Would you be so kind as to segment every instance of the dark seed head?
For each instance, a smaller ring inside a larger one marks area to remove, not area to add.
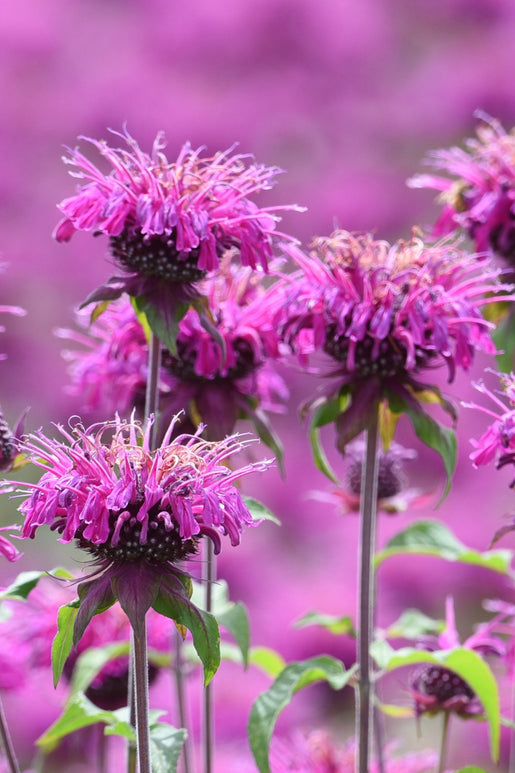
[[[417,679],[416,684],[416,689],[420,692],[426,695],[435,697],[441,705],[453,698],[459,697],[463,697],[470,700],[476,697],[474,693],[465,681],[454,672],[442,667],[434,665],[424,670]]]
[[[12,434],[0,410],[0,471],[4,471],[9,469],[13,461],[16,452]]]
[[[181,252],[176,249],[175,233],[149,236],[145,236],[137,229],[127,225],[120,235],[110,237],[110,247],[112,255],[125,270],[138,273],[145,276],[159,278],[169,282],[186,283],[196,282],[205,276],[206,272],[198,268],[199,248],[194,249],[188,252]]]

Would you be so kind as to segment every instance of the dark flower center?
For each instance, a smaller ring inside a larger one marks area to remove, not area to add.
[[[398,460],[390,456],[380,456],[378,464],[378,482],[377,497],[379,500],[395,496],[401,491],[405,482],[403,474]],[[350,491],[354,494],[359,496],[361,492],[362,466],[362,461],[355,461],[349,467],[347,473],[347,481]]]
[[[195,364],[198,352],[179,340],[177,344],[177,357],[172,356],[168,350],[164,351],[162,357],[162,364],[172,375],[181,380],[188,381],[212,380],[208,377],[198,374],[195,370]],[[235,364],[222,375],[218,373],[212,378],[223,380],[235,380],[243,378],[253,371],[257,366],[254,357],[254,352],[249,342],[242,338],[236,338],[231,344],[235,357]]]
[[[86,550],[98,559],[129,562],[144,561],[149,564],[157,565],[169,562],[178,562],[196,553],[198,540],[181,538],[178,525],[172,513],[168,510],[171,522],[171,528],[160,515],[164,508],[158,503],[148,511],[148,531],[145,542],[140,543],[141,525],[136,516],[140,508],[138,504],[128,505],[127,510],[131,515],[125,522],[119,532],[117,543],[113,544],[115,529],[120,513],[110,513],[110,533],[108,539],[100,544],[95,544],[82,536],[87,524],[82,524],[76,531],[75,536],[79,548]],[[51,528],[60,532],[64,531],[65,519],[55,522]]]
[[[375,340],[368,335],[361,341],[357,342],[354,355],[354,363],[355,372],[358,377],[365,378],[372,376],[377,376],[381,378],[392,378],[406,370],[406,351],[398,347],[400,345],[389,337],[384,339],[380,342],[378,352],[372,357]],[[338,334],[335,325],[330,325],[327,330],[324,346],[324,351],[339,362],[347,362],[350,342],[346,335]],[[415,371],[426,366],[433,353],[417,346],[415,350]]]
[[[508,260],[515,261],[515,217],[510,214],[508,220],[495,226],[489,233],[488,238],[494,252]]]
[[[474,693],[465,681],[454,672],[439,666],[431,666],[423,671],[418,678],[417,683],[417,689],[421,692],[427,695],[436,697],[441,704],[455,697],[464,697],[471,700],[475,697]]]
[[[176,247],[175,230],[169,235],[156,235],[146,236],[132,226],[128,224],[119,236],[111,236],[109,241],[111,252],[114,257],[124,269],[149,277],[159,278],[169,282],[188,283],[196,282],[204,277],[206,272],[198,268],[199,248],[193,249],[187,252],[178,251]]]
[[[128,658],[117,658],[109,663],[95,678],[85,692],[86,697],[102,710],[114,711],[126,706],[128,697]],[[63,672],[67,680],[71,682],[77,656],[70,656],[66,661]],[[149,685],[154,682],[158,674],[158,668],[154,665],[149,663],[148,668]]]

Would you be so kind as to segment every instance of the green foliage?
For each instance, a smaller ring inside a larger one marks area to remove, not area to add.
[[[315,611],[310,611],[293,623],[296,628],[302,628],[316,625],[324,628],[335,635],[348,635],[356,638],[356,633],[352,619],[348,616],[339,616],[320,613]]]
[[[56,568],[49,572],[43,571],[27,571],[21,572],[9,586],[0,592],[0,601],[6,599],[18,600],[23,601],[27,599],[30,593],[38,584],[41,579],[52,577],[59,579],[66,580],[74,579],[73,575],[63,568]]]
[[[421,636],[441,633],[445,627],[445,621],[433,619],[416,609],[411,608],[404,611],[398,619],[387,630],[385,635],[389,638],[399,638],[416,639]]]
[[[354,673],[355,668],[346,672],[341,661],[331,657],[322,655],[300,662],[291,663],[284,668],[269,689],[258,697],[251,710],[248,726],[249,742],[258,768],[261,773],[271,773],[268,759],[270,742],[276,722],[281,712],[290,702],[294,694],[304,687],[316,682],[327,681],[333,689],[340,690],[347,684]]]
[[[481,567],[506,575],[510,575],[510,567],[513,555],[510,550],[491,550],[480,552],[469,548],[459,541],[449,529],[437,520],[422,520],[416,522],[390,539],[383,550],[377,553],[375,557],[375,567],[379,566],[388,557],[411,554],[435,556],[450,561],[456,561]]]
[[[261,502],[249,496],[242,496],[243,500],[249,511],[254,521],[270,521],[278,525],[282,525],[277,517]]]
[[[52,644],[51,656],[54,688],[56,687],[60,680],[64,666],[73,646],[73,637],[75,620],[78,613],[78,600],[60,607],[58,611],[57,623],[58,629]]]
[[[335,421],[340,414],[344,411],[349,402],[349,396],[347,392],[342,390],[337,397],[330,400],[324,400],[315,410],[312,416],[310,424],[309,435],[313,456],[316,467],[332,481],[338,484],[338,480],[328,461],[320,441],[319,432],[319,428]]]

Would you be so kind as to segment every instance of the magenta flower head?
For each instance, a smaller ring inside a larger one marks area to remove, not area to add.
[[[464,229],[475,243],[477,251],[492,251],[512,262],[515,258],[515,131],[506,132],[498,121],[483,113],[479,113],[480,123],[477,129],[477,138],[465,140],[465,149],[457,147],[432,152],[427,159],[427,163],[443,171],[448,177],[429,174],[415,176],[407,182],[410,186],[416,188],[431,188],[440,191],[440,198],[443,208],[433,230],[435,235],[447,234],[458,229]]]
[[[225,463],[229,457],[245,448],[251,441],[232,435],[217,443],[204,442],[198,435],[179,435],[172,444],[169,439],[179,418],[175,416],[161,445],[154,452],[149,449],[150,420],[143,426],[117,419],[85,429],[78,423],[70,433],[59,425],[64,441],[48,438],[42,433],[28,436],[21,445],[22,450],[33,464],[44,471],[38,483],[19,483],[18,493],[23,499],[20,510],[24,517],[22,537],[33,538],[40,527],[46,525],[59,533],[61,543],[74,542],[92,557],[95,569],[93,579],[79,587],[81,606],[76,622],[76,641],[93,615],[118,600],[134,627],[141,622],[140,616],[153,606],[160,611],[181,604],[180,613],[189,602],[190,583],[176,564],[195,555],[199,541],[204,535],[213,541],[216,553],[221,549],[221,537],[227,534],[232,545],[239,545],[242,529],[254,523],[252,517],[234,482],[253,471],[267,469],[269,462],[256,463],[230,470]],[[0,490],[9,490],[9,482],[0,483]]]
[[[432,664],[419,670],[413,679],[411,687],[411,693],[415,703],[415,710],[418,717],[424,713],[435,714],[443,711],[452,712],[463,717],[473,717],[484,712],[481,702],[467,682],[454,672],[437,664]],[[421,638],[419,642],[425,649],[434,650],[438,649],[449,650],[460,647],[474,651],[483,657],[491,655],[503,658],[507,655],[507,649],[504,640],[495,634],[495,630],[507,615],[503,612],[497,615],[488,622],[478,626],[476,631],[460,645],[455,623],[453,599],[449,596],[446,601],[446,627],[439,636]]]
[[[161,413],[166,418],[185,408],[191,423],[195,426],[201,421],[206,424],[210,439],[220,439],[233,432],[237,418],[244,417],[251,420],[264,441],[280,454],[279,443],[267,419],[267,411],[281,411],[288,396],[287,387],[272,364],[281,354],[279,339],[266,304],[266,291],[259,282],[257,272],[231,264],[225,258],[218,273],[199,284],[208,301],[212,323],[211,331],[207,331],[198,310],[191,307],[179,322],[175,356],[163,348],[159,384]],[[84,410],[127,411],[134,406],[143,409],[147,378],[148,346],[144,330],[128,300],[121,299],[111,304],[93,323],[88,333],[58,329],[57,334],[84,347],[63,353],[70,363],[72,383],[68,391],[81,399]]]
[[[415,451],[404,447],[393,441],[387,450],[379,448],[378,456],[377,509],[381,512],[391,515],[399,514],[414,506],[425,504],[430,498],[430,494],[423,494],[419,489],[408,487],[408,477],[406,471],[406,463],[415,459],[417,455]],[[360,513],[363,462],[365,458],[365,442],[359,438],[346,447],[345,463],[342,486],[330,493],[313,492],[312,497],[317,500],[333,503],[343,514]]]
[[[493,326],[482,317],[480,307],[497,299],[500,291],[512,292],[513,287],[498,283],[499,270],[486,259],[467,255],[455,241],[445,240],[430,245],[415,235],[408,241],[399,241],[392,245],[368,235],[354,235],[345,231],[336,231],[331,237],[317,239],[309,256],[293,245],[285,249],[302,270],[284,279],[280,286],[282,301],[278,306],[277,323],[285,342],[305,365],[318,352],[329,356],[333,366],[325,371],[334,381],[310,407],[317,409],[314,427],[336,419],[339,449],[343,451],[348,442],[369,426],[372,414],[383,403],[395,414],[406,412],[413,420],[422,417],[421,401],[437,401],[453,416],[453,409],[435,387],[421,382],[422,374],[445,363],[451,382],[458,367],[469,370],[476,350],[496,353],[489,333]],[[423,424],[428,427],[429,416],[423,412]]]
[[[124,292],[141,299],[140,307],[150,303],[166,319],[170,314],[170,303],[175,308],[199,296],[196,282],[218,267],[220,259],[229,249],[237,251],[241,265],[266,269],[271,258],[279,211],[296,207],[258,207],[253,200],[254,195],[272,187],[279,168],[256,164],[249,155],[233,154],[233,148],[206,158],[186,142],[175,161],[169,161],[164,154],[165,140],[162,131],[157,135],[150,155],[143,151],[126,130],[119,135],[127,147],[111,147],[104,141],[85,138],[112,167],[106,175],[75,148],[64,161],[73,167],[72,175],[84,181],[75,194],[61,202],[60,208],[64,216],[54,232],[57,241],[67,241],[79,230],[108,235],[111,255],[125,274],[110,279],[107,284],[95,291],[86,302],[112,300]]]

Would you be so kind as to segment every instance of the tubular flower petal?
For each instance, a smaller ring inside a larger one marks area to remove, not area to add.
[[[232,545],[238,544],[244,526],[252,525],[253,520],[241,496],[233,484],[235,480],[253,471],[267,469],[269,462],[249,464],[231,472],[224,461],[253,441],[234,435],[216,443],[205,442],[197,435],[180,435],[173,443],[169,443],[169,435],[177,421],[175,416],[163,445],[151,452],[148,443],[150,420],[145,427],[118,419],[84,429],[79,423],[70,432],[57,426],[65,442],[48,438],[42,432],[27,437],[19,446],[30,462],[44,470],[38,483],[19,483],[19,493],[23,498],[20,510],[25,519],[21,536],[32,539],[43,524],[60,533],[61,542],[77,541],[78,546],[89,552],[102,567],[142,564],[151,567],[173,564],[195,553],[199,537],[216,532],[229,535]],[[12,489],[12,483],[0,483],[0,490]],[[209,498],[209,513],[205,513]]]
[[[279,235],[276,231],[279,210],[301,209],[293,206],[259,208],[251,198],[256,194],[271,188],[280,169],[257,164],[250,156],[233,153],[234,147],[210,157],[201,157],[202,148],[195,150],[186,142],[176,160],[169,162],[164,153],[166,144],[163,132],[157,134],[150,154],[143,152],[134,138],[125,130],[117,134],[127,147],[113,148],[104,141],[81,137],[94,147],[112,168],[106,175],[75,148],[63,161],[72,167],[72,175],[83,181],[75,195],[63,200],[59,207],[64,216],[55,229],[55,239],[67,242],[77,230],[104,234],[109,237],[111,253],[121,269],[131,275],[95,294],[94,299],[112,299],[125,291],[134,296],[151,295],[157,285],[183,286],[182,301],[195,294],[191,286],[208,272],[218,268],[220,259],[227,250],[235,248],[243,265],[267,269],[272,253],[273,240]]]
[[[498,468],[515,463],[515,373],[509,374],[498,374],[501,385],[501,390],[491,391],[482,383],[474,384],[478,391],[490,398],[493,408],[470,403],[464,404],[467,408],[474,408],[486,414],[492,421],[488,428],[478,440],[471,439],[474,450],[469,456],[475,468],[495,461]],[[515,485],[515,480],[511,485]]]
[[[427,174],[415,176],[407,182],[413,188],[433,188],[440,192],[440,198],[443,208],[433,230],[435,235],[445,234],[463,228],[474,241],[478,251],[491,251],[511,261],[515,260],[515,133],[512,129],[508,134],[498,121],[485,114],[480,113],[481,122],[477,129],[477,137],[465,140],[465,149],[455,147],[445,150],[434,151],[426,158],[427,163],[447,173],[449,177]]]
[[[384,241],[376,241],[369,235],[354,235],[344,231],[335,231],[330,238],[318,238],[309,257],[294,246],[284,248],[302,270],[282,281],[279,289],[283,296],[278,322],[284,339],[305,363],[315,350],[322,350],[339,364],[340,384],[376,378],[383,382],[405,383],[425,369],[446,362],[451,381],[457,368],[469,369],[476,349],[492,353],[496,350],[490,338],[491,324],[483,319],[479,308],[498,299],[488,295],[499,291],[512,292],[512,286],[498,283],[499,272],[487,260],[468,255],[461,250],[458,243],[447,240],[431,245],[414,236],[409,242],[400,241],[392,245]]]

